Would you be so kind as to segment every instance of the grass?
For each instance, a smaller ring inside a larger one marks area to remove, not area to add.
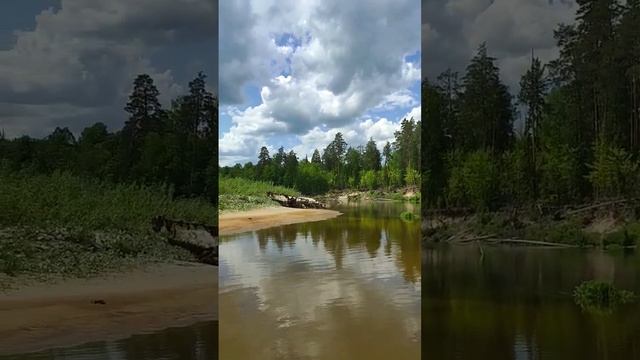
[[[96,180],[80,178],[66,173],[55,173],[51,175],[26,176],[18,174],[0,174],[0,226],[13,226],[20,225],[44,227],[76,227],[94,230],[116,229],[131,230],[147,230],[152,217],[159,215],[190,221],[215,224],[217,215],[216,209],[204,199],[173,199],[168,188],[161,186],[150,186],[131,184],[113,184]]]
[[[402,213],[401,211],[400,217],[403,221],[407,222],[411,222],[415,221],[419,218],[418,215],[414,214],[413,212],[407,211],[403,211]]]
[[[605,282],[590,280],[582,283],[574,288],[573,296],[575,303],[580,306],[583,310],[596,313],[603,313],[605,314],[613,312],[617,306],[626,304],[635,301],[635,294],[630,291],[617,289],[614,285]]]
[[[267,192],[279,193],[291,196],[298,196],[301,194],[296,190],[281,186],[276,186],[268,182],[250,180],[242,178],[220,178],[219,183],[219,205],[220,211],[240,211],[276,205],[277,204],[267,197]]]
[[[162,237],[152,232],[150,222],[153,217],[159,215],[202,223],[215,224],[217,215],[216,208],[204,199],[173,199],[167,187],[155,186],[113,184],[96,180],[85,179],[64,173],[55,173],[51,175],[25,175],[0,171],[0,256],[0,287],[5,287],[11,278],[24,275],[41,278],[58,277],[83,277],[128,266],[160,261],[177,260],[193,260],[192,255],[185,250],[173,247]]]

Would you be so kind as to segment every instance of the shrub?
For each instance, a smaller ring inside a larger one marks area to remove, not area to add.
[[[575,288],[573,294],[574,301],[584,310],[593,312],[604,313],[611,313],[617,306],[626,304],[635,301],[635,294],[630,291],[617,289],[612,284],[599,281],[591,280],[582,283]]]

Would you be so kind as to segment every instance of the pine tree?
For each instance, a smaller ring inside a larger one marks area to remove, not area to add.
[[[494,64],[495,59],[487,55],[486,44],[482,43],[479,48],[477,53],[471,61],[463,80],[464,92],[461,98],[461,106],[459,119],[462,139],[461,143],[464,148],[470,151],[480,149],[488,150],[492,152],[501,152],[507,149],[510,144],[513,134],[513,117],[514,111],[511,101],[511,97],[506,86],[501,82],[498,69]]]
[[[521,89],[518,95],[518,101],[522,104],[526,106],[527,111],[525,120],[524,133],[526,144],[526,150],[527,158],[526,165],[527,171],[526,178],[530,183],[530,192],[536,200],[538,193],[538,180],[537,168],[538,159],[537,155],[540,147],[539,139],[540,133],[540,126],[545,105],[545,99],[547,87],[544,77],[544,68],[539,59],[535,58],[532,50],[532,56],[530,68],[523,76],[520,82]]]

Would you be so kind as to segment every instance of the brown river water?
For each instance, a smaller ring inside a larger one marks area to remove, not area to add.
[[[572,294],[574,287],[583,281],[595,279],[613,283],[616,287],[640,293],[640,254],[616,249],[608,251],[505,246],[483,248],[482,255],[477,246],[435,246],[423,249],[424,255],[422,327],[423,335],[423,353],[425,359],[476,360],[601,360],[640,359],[640,303],[621,306],[609,312],[595,312],[585,311],[573,302]]]
[[[0,360],[127,360],[218,360],[218,323],[214,321],[209,321],[185,327],[171,328],[157,332],[145,334],[140,334],[121,340],[90,343],[72,347],[51,349],[35,353],[10,356],[0,356]]]
[[[405,221],[399,215],[404,211],[419,213],[419,206],[398,202],[370,202],[335,208],[344,214],[331,220],[282,226],[258,231],[222,237],[219,288],[220,336],[220,358],[225,360],[246,359],[325,359],[329,360],[354,359],[376,359],[420,360],[420,300],[421,286],[419,221]]]

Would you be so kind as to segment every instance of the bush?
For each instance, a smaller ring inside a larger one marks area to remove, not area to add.
[[[567,203],[576,199],[578,195],[578,190],[580,187],[580,177],[582,173],[580,170],[577,150],[565,145],[553,145],[545,148],[542,154],[541,173],[541,193],[547,200],[556,203]]]
[[[633,194],[634,186],[637,182],[638,178],[638,162],[633,160],[630,154],[621,148],[601,144],[595,147],[595,159],[593,164],[589,166],[591,170],[588,177],[595,191],[595,197],[609,197]]]
[[[197,198],[189,199],[174,199],[170,188],[160,185],[114,184],[99,180],[83,178],[66,173],[56,172],[50,175],[25,175],[17,173],[0,173],[0,226],[37,226],[43,228],[71,227],[92,230],[115,229],[141,231],[148,231],[151,218],[159,215],[202,223],[215,224],[218,210],[206,200]]]
[[[267,195],[267,192],[280,193],[290,196],[299,196],[299,192],[293,189],[281,186],[276,186],[269,182],[257,181],[240,178],[228,178],[224,177],[219,179],[219,205],[220,211],[237,210],[243,210],[276,205]]]
[[[461,205],[470,204],[475,208],[481,210],[488,209],[494,202],[498,195],[497,190],[497,176],[495,164],[489,153],[482,151],[478,151],[467,154],[464,158],[458,153],[454,153],[450,155],[449,162],[451,165],[451,175],[449,179],[449,191],[448,196],[451,203]]]
[[[372,190],[377,188],[378,184],[378,180],[377,176],[376,171],[372,170],[368,170],[362,172],[360,180],[360,187],[363,189],[368,190]]]
[[[326,193],[329,189],[330,179],[329,175],[318,165],[313,163],[301,163],[298,168],[298,172],[295,185],[296,189],[297,189],[304,194],[313,195]]]
[[[617,306],[626,304],[635,301],[635,294],[630,291],[616,289],[613,285],[605,282],[590,280],[582,283],[575,288],[573,294],[574,301],[584,310],[593,312],[604,313],[611,313]]]

